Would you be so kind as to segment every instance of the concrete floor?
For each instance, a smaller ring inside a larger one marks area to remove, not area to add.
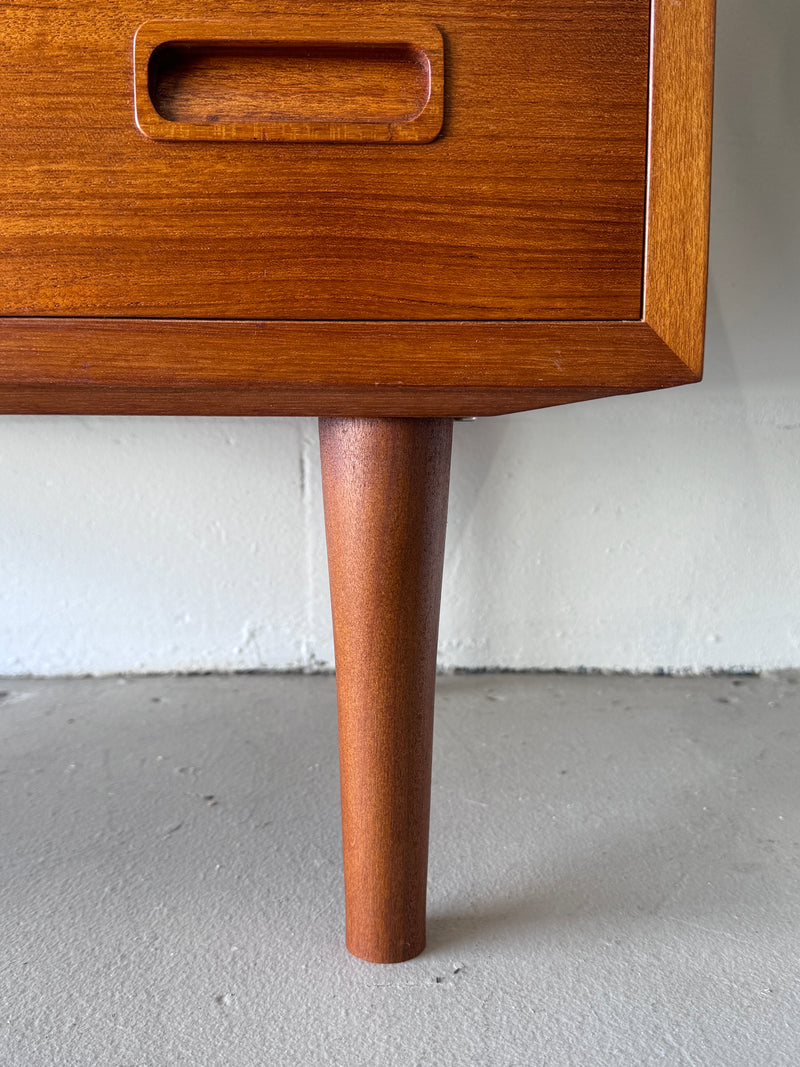
[[[427,952],[407,964],[383,967],[352,960],[343,949],[334,683],[329,677],[256,676],[19,681],[0,684],[0,892],[0,1062],[5,1067],[259,1067],[263,1065],[464,1065],[482,1067],[690,1064],[754,1067],[800,1064],[800,687],[795,676],[681,679],[487,675],[441,678],[437,711]]]

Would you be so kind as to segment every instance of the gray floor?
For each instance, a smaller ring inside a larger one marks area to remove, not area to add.
[[[333,679],[259,676],[8,682],[0,686],[0,818],[1,852],[0,1061],[4,1067],[200,1067],[253,1065],[525,1065],[712,1064],[726,1067],[800,1063],[800,772],[800,688],[796,677],[674,679],[485,675],[441,678],[438,699],[429,902],[429,949],[410,963],[385,968],[353,960],[343,948]]]

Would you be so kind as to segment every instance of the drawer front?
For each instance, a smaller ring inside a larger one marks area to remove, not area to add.
[[[304,3],[277,0],[268,12],[287,35],[293,20],[341,28],[389,26],[421,25],[434,26],[443,39],[441,132],[429,139],[367,140],[290,139],[153,139],[136,129],[133,38],[140,24],[159,19],[226,22],[228,46],[222,57],[206,41],[203,56],[168,60],[152,91],[168,122],[250,128],[282,117],[251,92],[246,108],[236,84],[263,76],[275,84],[323,86],[333,125],[387,128],[411,121],[420,106],[418,81],[402,54],[296,51],[259,52],[247,35],[265,17],[264,8],[245,2],[134,0],[53,0],[45,6],[14,1],[0,25],[3,61],[0,71],[0,315],[263,320],[627,320],[641,317],[647,144],[649,0],[486,0]],[[305,120],[302,103],[281,104],[295,133]]]

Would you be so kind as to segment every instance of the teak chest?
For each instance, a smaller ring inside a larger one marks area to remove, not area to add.
[[[0,411],[20,413],[319,415],[339,694],[348,945],[357,954],[375,960],[407,959],[423,947],[433,685],[452,420],[689,383],[701,375],[705,306],[714,0],[382,0],[157,2],[153,0],[54,0],[46,5],[11,0],[0,26]]]

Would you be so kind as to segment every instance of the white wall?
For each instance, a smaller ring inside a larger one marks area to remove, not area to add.
[[[800,665],[800,67],[800,7],[795,0],[722,0],[719,6],[711,267],[706,380],[701,386],[457,425],[439,660],[447,667],[592,667],[632,669],[776,668]],[[332,662],[315,425],[312,420],[57,418],[0,417],[0,673],[70,673],[312,667]]]

